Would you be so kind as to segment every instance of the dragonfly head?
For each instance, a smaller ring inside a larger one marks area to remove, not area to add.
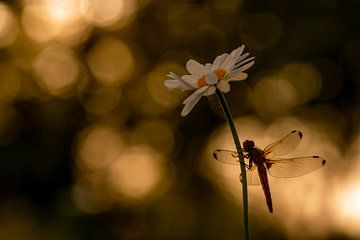
[[[254,142],[251,140],[247,140],[243,142],[243,147],[247,153],[248,152],[251,151],[255,146]]]

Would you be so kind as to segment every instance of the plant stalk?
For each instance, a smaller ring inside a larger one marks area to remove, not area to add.
[[[248,203],[247,184],[246,173],[244,157],[241,148],[240,140],[238,136],[237,132],[231,113],[229,109],[225,98],[222,93],[219,89],[216,89],[216,94],[228,122],[230,129],[236,148],[238,156],[240,163],[241,174],[242,180],[243,206],[243,213],[244,221],[243,219],[244,227],[244,238],[245,240],[249,240],[249,234],[248,213]]]

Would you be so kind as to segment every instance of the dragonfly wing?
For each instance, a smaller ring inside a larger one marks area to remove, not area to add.
[[[213,154],[214,159],[218,161],[226,164],[239,166],[240,162],[236,151],[222,150],[215,150]]]
[[[236,151],[222,150],[215,150],[213,154],[215,160],[226,164],[240,166],[238,155]],[[252,168],[246,168],[246,172],[247,182],[248,185],[261,185],[260,181],[257,166],[253,164]],[[240,180],[242,183],[242,177],[240,173]]]
[[[301,176],[316,170],[320,168],[326,164],[326,160],[321,157],[317,156],[307,156],[303,157],[284,159],[268,159],[266,165],[268,169],[270,175],[274,177],[285,178],[296,177]]]
[[[288,154],[294,150],[297,146],[302,138],[302,134],[300,131],[294,130],[281,139],[269,145],[264,149],[263,153],[266,158],[274,158],[274,157]]]
[[[260,181],[257,165],[253,165],[251,169],[246,168],[246,171],[247,185],[252,186],[256,186],[261,184]],[[239,178],[242,183],[242,175],[240,174]]]

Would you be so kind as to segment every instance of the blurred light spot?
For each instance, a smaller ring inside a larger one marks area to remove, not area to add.
[[[91,170],[103,169],[116,160],[120,155],[123,150],[124,144],[122,138],[118,134],[115,129],[105,126],[98,125],[89,128],[85,130],[81,133],[77,143],[77,161],[80,167],[84,167]]]
[[[21,82],[21,78],[20,74],[17,69],[13,66],[7,63],[0,63],[0,101],[2,102],[6,102],[14,100],[18,95],[19,93]]]
[[[360,183],[359,185],[341,194],[339,194],[341,197],[340,208],[341,214],[347,221],[355,223],[360,221]]]
[[[296,90],[299,97],[299,103],[304,103],[316,97],[320,93],[322,85],[322,81],[321,76],[316,68],[312,64],[299,62],[293,62],[295,63],[290,63],[286,65],[281,69],[279,74],[281,78],[286,79]]]
[[[341,112],[331,106],[327,105],[318,105],[310,107],[304,107],[300,109],[295,114],[299,116],[298,118],[293,116],[285,115],[277,119],[270,125],[268,129],[268,133],[277,137],[281,137],[281,132],[285,132],[291,130],[297,129],[302,131],[304,137],[301,142],[304,143],[309,143],[310,140],[308,136],[312,136],[314,140],[319,142],[323,142],[322,147],[323,149],[325,146],[325,142],[329,143],[329,148],[333,148],[338,151],[336,148],[340,147],[338,140],[341,135],[340,132],[342,132],[345,124],[345,119]],[[309,150],[316,150],[316,146],[313,148],[310,143]],[[335,158],[339,153],[335,154],[332,151],[331,155]],[[301,148],[301,145],[294,150]],[[335,123],[333,122],[338,121]]]
[[[66,0],[42,0],[34,1],[26,0],[24,10],[22,17],[22,23],[27,34],[33,39],[40,42],[48,41],[54,38],[70,44],[75,44],[84,40],[89,31],[88,26],[81,17],[79,3],[78,1]]]
[[[147,197],[154,192],[161,182],[164,181],[164,168],[163,163],[164,159],[160,155],[149,148],[142,146],[132,147],[132,148],[125,152],[110,166],[108,176],[108,182],[110,190],[115,199],[134,200],[141,200]]]
[[[240,22],[240,31],[239,33],[241,38],[246,45],[257,50],[262,50],[267,49],[275,45],[279,40],[283,34],[283,30],[282,23],[278,16],[274,13],[248,13],[243,16]]]
[[[177,90],[169,91],[164,85],[164,81],[169,77],[165,76],[171,71],[175,72],[180,75],[181,72],[185,73],[184,68],[180,65],[176,63],[169,61],[170,62],[161,63],[156,66],[146,77],[141,79],[147,81],[144,82],[145,88],[136,88],[132,89],[131,93],[127,97],[133,108],[138,110],[139,113],[150,116],[158,116],[165,113],[170,109],[175,109],[181,107],[181,99],[189,93],[183,93]]]
[[[143,144],[149,144],[154,148],[168,155],[173,149],[175,141],[174,136],[174,129],[170,125],[170,124],[164,121],[158,120],[147,120],[140,123],[132,133],[131,140],[134,145]]]
[[[283,79],[278,77],[267,77],[258,82],[255,87],[253,91],[253,99],[254,105],[258,112],[265,115],[276,115],[289,110],[297,104],[298,100],[298,96],[294,87],[290,83]]]
[[[86,19],[86,20],[95,25],[101,27],[105,27],[115,25],[113,24],[124,26],[135,11],[137,1],[129,0],[80,0],[81,12]]]
[[[273,197],[274,213],[276,210],[276,218],[282,221],[282,223],[287,231],[290,239],[299,239],[300,237],[305,235],[312,236],[311,238],[318,238],[327,234],[331,226],[331,218],[323,219],[329,210],[329,206],[325,203],[327,199],[327,186],[323,175],[326,170],[324,168],[297,178],[270,178],[270,187]],[[307,227],[303,228],[305,224]]]
[[[344,159],[341,159],[341,165],[334,168],[334,170],[338,177],[333,181],[336,189],[332,189],[332,199],[330,200],[333,204],[332,215],[334,216],[333,221],[342,231],[346,232],[355,237],[354,239],[358,239],[360,236],[360,229],[357,227],[360,220],[360,182],[359,178],[360,170],[360,133],[351,142],[347,142],[348,147]]]
[[[332,211],[334,215],[333,221],[335,222],[336,226],[342,230],[350,235],[355,236],[360,237],[360,229],[357,227],[360,220],[360,183],[358,180],[359,171],[358,168],[356,174],[353,179],[349,178],[345,176],[348,180],[347,182],[342,181],[338,183],[332,199],[334,205]]]
[[[0,48],[9,46],[13,43],[16,38],[18,31],[18,26],[15,18],[13,13],[9,8],[8,6],[2,3],[0,3]]]
[[[147,88],[152,98],[159,104],[163,106],[168,108],[172,108],[180,103],[181,97],[180,99],[181,94],[174,94],[176,93],[180,93],[180,91],[169,91],[164,85],[164,81],[169,77],[165,76],[171,71],[176,73],[178,72],[182,72],[183,68],[179,65],[172,62],[167,63],[159,64],[153,71],[148,74],[147,79]]]
[[[62,94],[71,90],[74,85],[78,80],[79,68],[79,64],[76,58],[70,49],[60,46],[52,46],[42,51],[37,57],[35,61],[34,68],[36,73],[38,77],[38,84],[48,91],[50,93],[54,95],[58,95]]]
[[[137,88],[137,89],[132,92],[131,91],[131,96],[128,97],[133,99],[130,103],[135,110],[139,113],[146,116],[158,116],[163,114],[168,111],[168,108],[159,103],[153,99],[149,92],[146,88]]]
[[[132,75],[134,71],[135,65],[135,60],[130,48],[123,42],[115,38],[105,38],[95,45],[95,46],[90,52],[88,58],[88,63],[91,71],[99,83],[107,85],[118,84],[122,84],[128,81]]]
[[[164,165],[164,159],[160,153],[145,145],[128,146],[124,139],[116,129],[106,125],[94,125],[86,129],[78,136],[74,147],[74,151],[77,165],[76,172],[76,183],[73,189],[73,198],[78,208],[84,212],[93,213],[103,212],[114,204],[135,204],[141,201],[150,200],[163,194],[169,187],[172,182],[167,170]]]
[[[108,185],[106,181],[107,177],[107,170],[111,164],[115,162],[124,150],[124,142],[118,131],[111,127],[110,126],[98,124],[87,128],[80,133],[75,142],[74,151],[76,162],[76,183],[73,189],[73,198],[78,208],[83,211],[89,213],[98,213],[104,211],[110,207],[113,202],[108,193],[107,188]]]
[[[107,113],[114,109],[117,105],[119,102],[121,97],[121,93],[119,89],[115,88],[102,88],[104,89],[99,89],[91,93],[85,104],[85,107],[87,111],[98,115]]]
[[[317,96],[321,89],[321,77],[320,75],[313,65],[305,63],[289,63],[283,67],[277,72],[270,75],[266,75],[254,86],[253,93],[254,105],[258,112],[264,115],[277,115],[282,114],[296,106],[303,104]]]

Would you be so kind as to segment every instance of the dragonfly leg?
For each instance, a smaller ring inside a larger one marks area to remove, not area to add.
[[[248,169],[251,169],[252,167],[252,162],[251,158],[248,157],[249,159]]]
[[[251,169],[252,165],[251,163],[251,165],[249,164],[244,163],[240,162],[240,164],[244,165],[246,168]]]
[[[243,164],[246,168],[251,169],[252,165],[252,161],[251,161],[248,153],[245,153],[243,150],[243,155],[244,159],[247,158],[245,159],[249,159],[249,164],[244,163],[240,163]]]

